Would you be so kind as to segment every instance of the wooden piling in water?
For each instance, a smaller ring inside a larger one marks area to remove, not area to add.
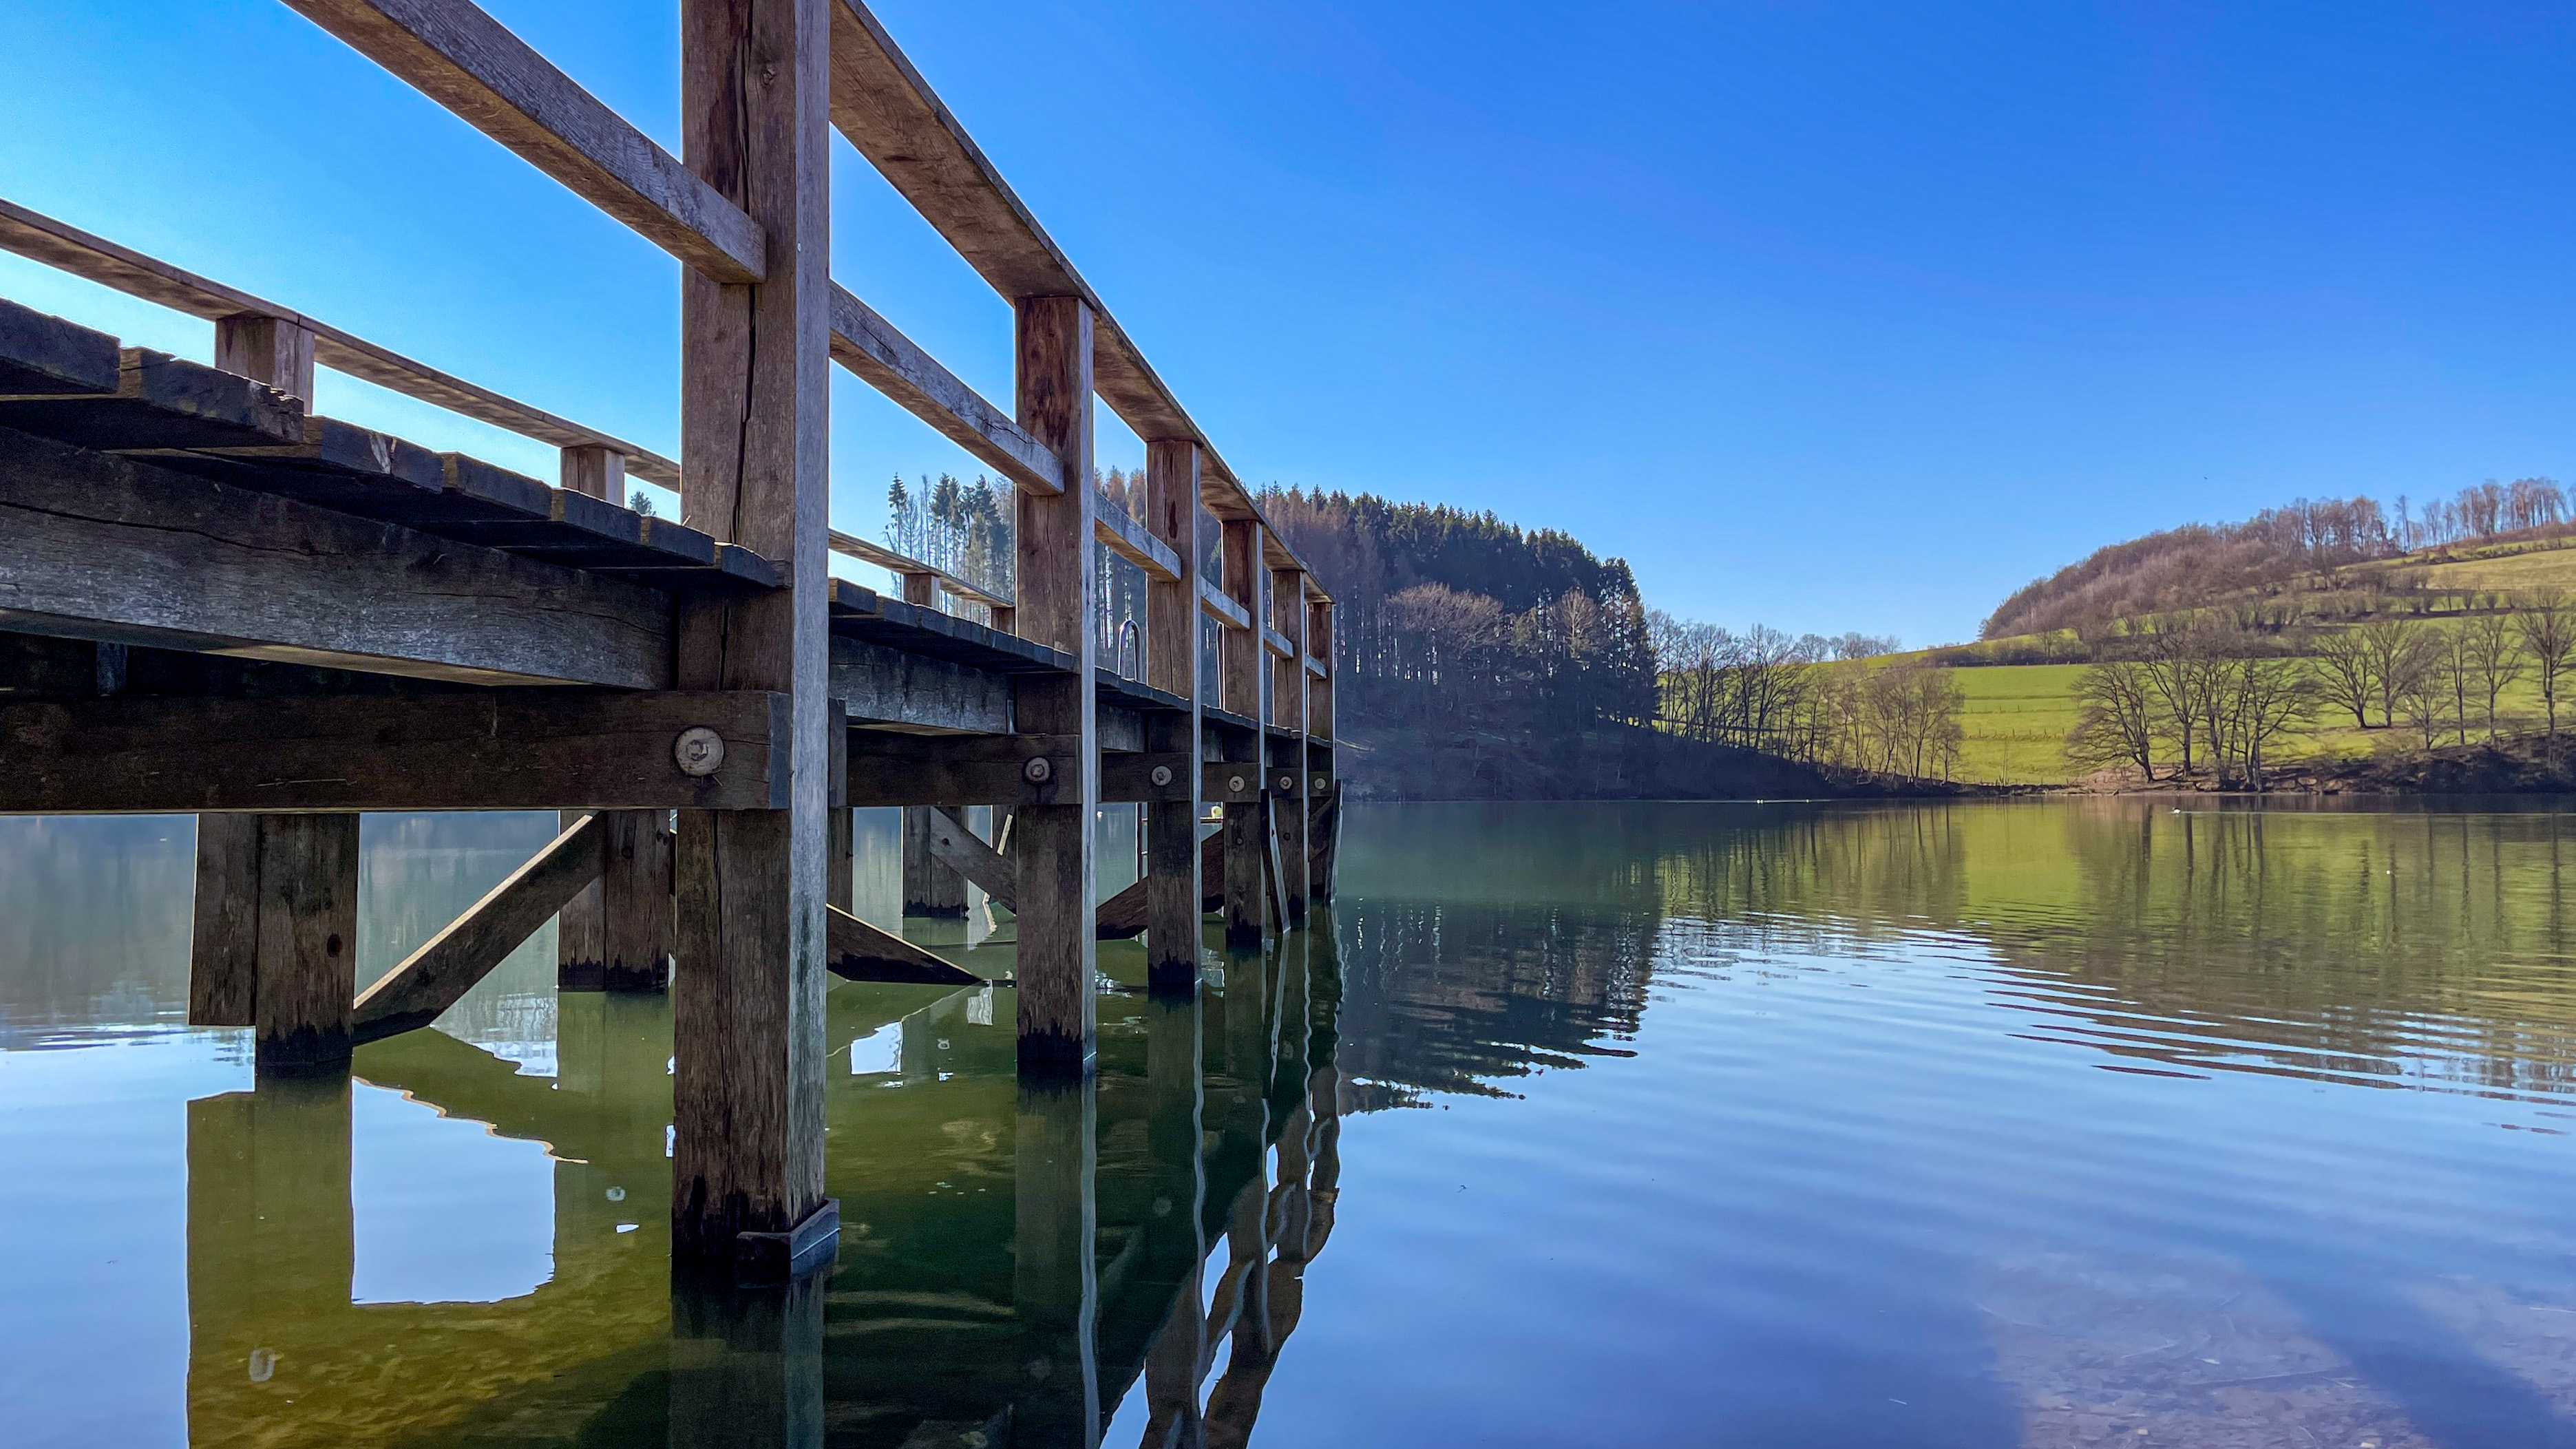
[[[823,1253],[823,1095],[827,704],[828,129],[827,0],[684,0],[681,13],[682,127],[687,168],[766,231],[769,267],[756,283],[720,282],[693,270],[682,277],[683,522],[789,565],[788,587],[757,595],[699,595],[680,602],[676,670],[683,687],[769,690],[787,695],[792,723],[791,775],[783,808],[682,812],[677,847],[678,921],[683,965],[674,984],[675,1025],[673,1252],[684,1260],[764,1262],[783,1241],[795,1256]]]
[[[1019,1053],[1023,1065],[1089,1071],[1095,1055],[1096,814],[1099,796],[1095,626],[1092,618],[1097,502],[1091,480],[1094,325],[1090,307],[1079,297],[1039,296],[1016,302],[1016,421],[1064,463],[1064,487],[1054,495],[1023,489],[1017,494],[1015,621],[1021,634],[1057,650],[1072,662],[1070,676],[1025,677],[1015,685],[1016,728],[1023,734],[1052,735],[1076,740],[1071,771],[1028,775],[1035,797],[1018,806],[1013,827],[1018,880],[1016,965]]]
[[[1150,582],[1147,593],[1146,659],[1148,684],[1181,697],[1185,707],[1148,718],[1147,752],[1183,756],[1187,763],[1173,775],[1186,794],[1152,801],[1144,809],[1148,984],[1153,991],[1197,992],[1203,894],[1200,876],[1201,752],[1203,734],[1199,704],[1202,613],[1198,605],[1202,549],[1200,451],[1195,441],[1169,440],[1147,445],[1146,527],[1178,561],[1176,579]]]

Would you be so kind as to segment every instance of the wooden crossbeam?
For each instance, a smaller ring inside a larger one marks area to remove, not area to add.
[[[469,0],[285,0],[296,10],[716,283],[750,283],[762,280],[768,268],[766,235],[753,219]]]
[[[585,814],[356,999],[350,1030],[355,1042],[361,1044],[429,1025],[602,873],[604,832],[598,814]]]
[[[277,303],[197,275],[0,198],[0,247],[111,288],[211,321],[249,314],[288,322],[314,335],[315,360],[323,366],[512,432],[562,448],[595,447],[623,456],[627,473],[675,489],[680,485],[680,465],[647,449],[473,384]],[[38,389],[10,387],[4,391],[34,391]]]
[[[838,907],[826,907],[827,942],[826,968],[848,980],[899,984],[976,985],[985,980]]]
[[[788,792],[788,696],[760,691],[658,692],[504,689],[411,696],[325,696],[255,699],[124,697],[0,706],[0,814],[409,811],[556,808],[783,809]],[[702,729],[721,747],[720,763],[703,776],[684,772],[683,759],[701,762],[712,752]]]
[[[848,765],[848,801],[854,806],[933,804],[1049,804],[1058,801],[1066,783],[1077,780],[1083,745],[1080,736],[1043,734],[942,737],[864,733],[853,740]]]
[[[1180,562],[1174,551],[1121,509],[1104,505],[1095,516],[1095,537],[1115,553],[1138,565],[1151,581],[1177,582],[1180,576]]]
[[[1201,606],[1204,613],[1233,631],[1249,631],[1252,627],[1250,613],[1241,603],[1232,598],[1213,580],[1204,580],[1201,587]]]
[[[1063,461],[850,292],[835,283],[831,295],[831,349],[834,360],[1027,491],[1048,495],[1061,494],[1066,483]]]

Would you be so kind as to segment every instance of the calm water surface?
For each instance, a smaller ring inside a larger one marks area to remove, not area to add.
[[[673,1280],[667,1265],[669,1015],[660,1000],[554,993],[545,933],[433,1029],[362,1048],[350,1083],[253,1083],[245,1034],[183,1027],[192,827],[187,820],[0,821],[0,1441],[10,1444],[971,1446],[1206,1443],[1284,1445],[2576,1445],[2576,993],[2567,916],[2576,816],[2464,801],[2439,809],[2220,810],[2126,801],[1909,806],[1410,806],[1350,812],[1339,906],[1264,956],[1211,952],[1199,1001],[1149,1000],[1134,944],[1104,943],[1101,1072],[1089,1089],[1024,1088],[1013,1075],[1008,993],[833,985],[829,1181],[846,1223],[834,1270],[792,1292]],[[360,974],[380,973],[551,834],[550,818],[369,817]],[[894,899],[890,828],[863,837],[861,904],[883,921]],[[971,963],[1007,960],[1008,918],[928,930]]]

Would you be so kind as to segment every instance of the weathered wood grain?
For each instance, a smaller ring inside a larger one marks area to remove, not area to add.
[[[849,980],[905,984],[976,985],[984,979],[844,910],[835,907],[827,910],[827,967],[834,974]]]
[[[357,922],[360,822],[355,814],[261,815],[257,928],[258,977],[255,1002],[255,1063],[259,1069],[291,1071],[331,1067],[349,1059]]]
[[[681,969],[675,975],[673,1254],[684,1261],[735,1262],[741,1233],[788,1234],[823,1211],[827,812],[832,808],[830,731],[843,722],[829,689],[828,456],[830,192],[826,0],[683,0],[680,11],[682,149],[690,171],[750,217],[768,237],[768,267],[758,286],[726,285],[704,271],[682,276],[682,514],[686,524],[786,565],[792,586],[769,594],[700,598],[683,606],[676,652],[679,683],[693,687],[770,689],[788,697],[793,745],[788,795],[768,810],[683,811],[678,852]]]
[[[1023,489],[1046,494],[1061,493],[1065,486],[1065,466],[1062,460],[850,292],[834,284],[831,303],[832,357],[840,364]]]
[[[557,808],[780,808],[788,792],[786,702],[768,692],[600,692],[553,689],[512,689],[391,697],[353,695],[255,699],[136,697],[0,705],[0,749],[12,766],[0,775],[0,813],[299,812]],[[715,730],[726,747],[722,766],[703,778],[683,774],[673,755],[678,734],[700,725]]]
[[[1020,861],[1005,856],[974,835],[952,811],[935,807],[924,810],[924,840],[931,853],[966,880],[984,890],[994,903],[1017,914],[1020,909]]]
[[[297,443],[303,436],[304,412],[299,399],[240,375],[138,347],[121,350],[118,385],[112,394],[22,397],[0,400],[0,424],[87,447],[110,449],[247,447]]]
[[[266,385],[309,406],[313,397],[316,337],[312,331],[289,319],[255,312],[234,314],[216,319],[214,357],[215,367]]]
[[[113,337],[0,298],[0,396],[113,393],[118,387],[120,370],[119,345]]]
[[[1272,689],[1272,722],[1300,733],[1298,738],[1273,744],[1274,809],[1285,930],[1303,927],[1311,893],[1308,878],[1309,777],[1302,738],[1308,711],[1305,632],[1309,615],[1305,574],[1298,568],[1272,568],[1270,575],[1271,616],[1268,631],[1284,648],[1273,649]]]
[[[1151,874],[1103,900],[1096,914],[1096,934],[1099,939],[1127,939],[1149,930]],[[1217,882],[1222,880],[1224,839],[1221,833],[1210,835],[1196,847],[1198,876],[1204,881]],[[1192,913],[1189,925],[1190,939],[1195,946],[1200,913],[1223,909],[1222,889],[1204,892]],[[1190,966],[1195,983],[1196,962],[1194,957]],[[1176,983],[1165,982],[1165,986],[1177,990]]]
[[[231,487],[0,428],[0,628],[465,682],[563,682],[655,689],[670,685],[670,596],[641,587]]]
[[[1251,627],[1250,615],[1243,605],[1226,595],[1214,581],[1207,581],[1201,585],[1200,598],[1203,611],[1228,629],[1236,631],[1249,631]]]
[[[577,894],[600,877],[606,832],[598,814],[582,814],[565,830],[356,998],[351,1013],[350,1031],[359,1045],[431,1024]]]
[[[286,0],[293,8],[700,273],[724,283],[760,282],[769,270],[769,239],[758,222],[715,187],[710,186],[469,0]]]
[[[1117,555],[1135,564],[1145,572],[1149,582],[1171,582],[1179,577],[1180,564],[1175,552],[1122,510],[1104,506],[1095,514],[1095,538]]]
[[[1147,717],[1149,757],[1166,756],[1174,793],[1155,797],[1145,810],[1145,878],[1149,989],[1194,994],[1198,981],[1205,856],[1198,839],[1202,786],[1202,730],[1197,706],[1201,672],[1201,449],[1193,440],[1158,440],[1148,444],[1143,527],[1173,561],[1168,579],[1149,581],[1145,623],[1147,681],[1184,699],[1184,710]],[[1108,761],[1104,761],[1104,799],[1125,793],[1113,789]]]
[[[627,460],[620,452],[594,444],[562,447],[560,453],[560,486],[566,491],[622,505],[626,500],[624,481]]]
[[[259,819],[251,814],[201,814],[197,819],[188,1019],[191,1026],[244,1027],[255,1024],[258,937]]]
[[[966,879],[936,851],[931,844],[933,808],[926,805],[903,806],[900,817],[900,887],[903,915],[939,918],[962,917],[966,914]]]
[[[852,721],[914,728],[983,733],[1008,733],[1012,724],[1012,690],[1008,678],[989,671],[837,636],[831,642],[831,690],[846,703]]]
[[[848,800],[856,806],[935,804],[1060,804],[1079,781],[1081,738],[1069,735],[946,736],[862,732],[852,739],[848,765]],[[1043,759],[1042,772],[1031,765]]]
[[[1020,1059],[1024,1066],[1089,1071],[1095,1055],[1097,740],[1096,632],[1091,619],[1096,569],[1094,547],[1092,309],[1076,296],[1036,296],[1017,301],[1015,412],[1023,428],[1064,462],[1068,486],[1057,496],[1017,495],[1016,627],[1023,635],[1071,656],[1070,676],[1024,676],[1016,691],[1015,725],[1024,732],[1079,737],[1069,770],[1054,774],[1050,802],[1022,804],[1014,824],[1019,893],[1015,974]]]
[[[672,846],[667,810],[559,811],[559,827],[568,830],[587,814],[596,814],[603,847],[600,876],[568,899],[557,915],[557,989],[579,991],[659,992],[668,985],[670,960],[675,951]]]

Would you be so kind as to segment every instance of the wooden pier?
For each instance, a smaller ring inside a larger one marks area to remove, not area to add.
[[[425,1026],[548,919],[560,919],[562,990],[670,991],[674,1023],[673,1254],[782,1274],[827,1258],[837,1217],[826,1191],[822,1087],[826,978],[969,982],[963,970],[852,915],[851,808],[907,806],[930,910],[946,869],[1015,912],[1018,1059],[1033,1080],[1092,1069],[1097,938],[1143,934],[1155,989],[1195,991],[1207,910],[1232,946],[1257,948],[1332,893],[1335,830],[1333,603],[1110,314],[871,15],[854,0],[682,0],[682,156],[668,154],[467,0],[287,0],[287,4],[679,259],[683,381],[677,461],[465,381],[322,321],[1,201],[0,246],[214,323],[213,367],[179,360],[0,299],[0,813],[192,813],[199,819],[191,1020],[253,1029],[264,1073],[341,1073],[354,1045]],[[1015,496],[1013,582],[1000,590],[836,531],[827,513],[827,368],[840,363],[1008,479]],[[1014,309],[1016,369],[1009,407],[986,401],[828,274],[829,151],[838,130]],[[363,996],[352,991],[361,811],[559,810],[559,837]],[[553,484],[311,413],[316,366],[355,376],[561,449]],[[1104,502],[1093,477],[1093,400],[1104,400],[1147,446],[1143,516]],[[1094,820],[1106,802],[1141,803],[1147,872],[1130,893],[1099,899]],[[1116,672],[1101,569],[1143,572],[1141,678]],[[891,570],[901,599],[829,575],[835,551]],[[678,522],[625,507],[629,476],[678,491]],[[968,827],[967,806],[1008,819],[989,842]]]

